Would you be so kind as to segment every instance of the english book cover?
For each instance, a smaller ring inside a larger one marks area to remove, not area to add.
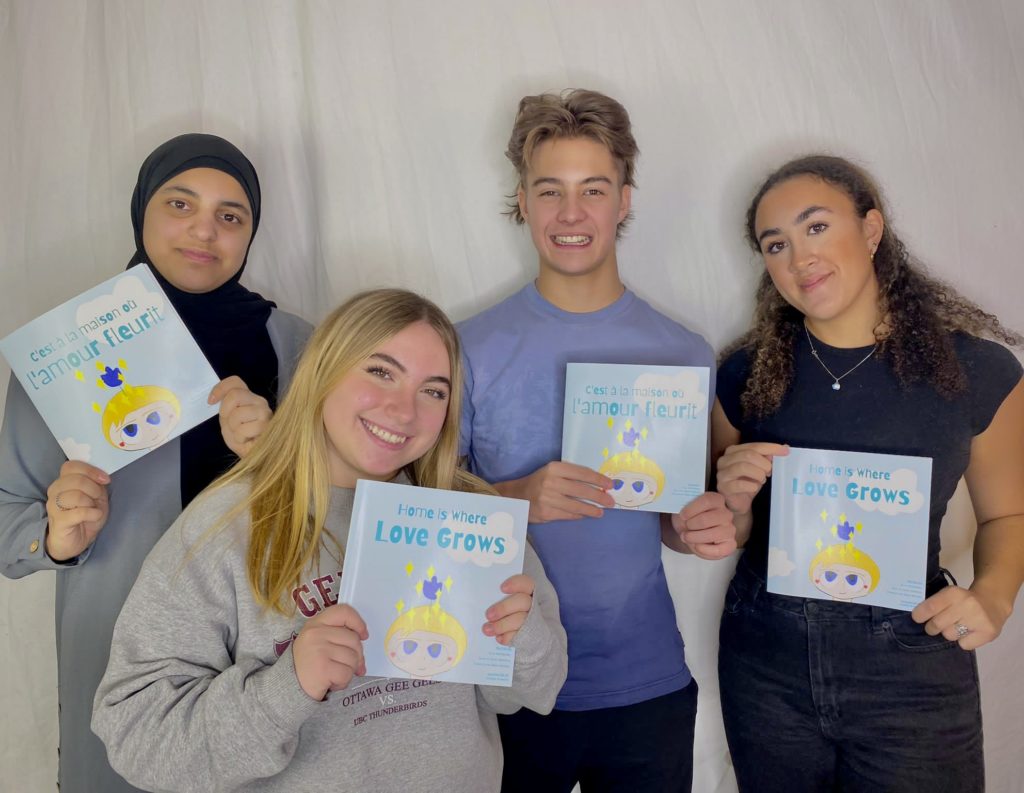
[[[482,633],[486,609],[506,596],[499,588],[508,577],[522,572],[526,540],[528,501],[365,480],[357,481],[339,598],[353,607],[367,623],[370,639],[363,644],[367,675],[501,686],[511,686],[515,651]]]
[[[610,492],[618,508],[674,513],[705,491],[706,464],[708,455],[709,373],[708,367],[655,366],[622,364],[567,363],[562,440],[562,460],[592,468],[614,480]]]
[[[0,350],[69,460],[83,460],[110,474],[218,413],[218,405],[207,405],[208,394],[219,379],[147,266],[142,263],[106,281],[29,322],[0,341]]]
[[[789,455],[773,458],[767,591],[779,594],[911,610],[925,598],[932,459],[928,458],[882,454],[791,448]]]

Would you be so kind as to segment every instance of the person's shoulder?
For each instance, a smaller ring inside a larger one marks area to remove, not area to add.
[[[728,374],[733,373],[740,373],[748,371],[750,368],[753,356],[753,348],[747,345],[741,345],[733,349],[721,358],[719,362],[719,372]]]
[[[751,372],[753,357],[753,348],[748,345],[741,345],[733,349],[719,360],[717,371],[717,394],[724,407],[728,403],[729,407],[734,409],[740,394],[744,391]]]
[[[468,351],[485,344],[494,332],[504,332],[526,321],[524,313],[527,308],[526,286],[500,301],[457,323],[456,328],[463,346]]]
[[[188,505],[168,533],[174,533],[183,545],[189,547],[209,535],[222,533],[233,540],[247,536],[248,526],[248,511],[242,507],[251,492],[248,482],[234,482],[227,485],[207,488]]]
[[[1011,351],[997,342],[977,337],[964,332],[953,332],[954,348],[967,382],[968,409],[974,434],[979,434],[987,428],[1007,396],[1020,383],[1024,368]]]
[[[958,357],[969,373],[973,371],[982,374],[987,371],[997,370],[1009,374],[1020,374],[1022,370],[1021,363],[1009,349],[996,341],[978,337],[962,331],[957,331],[952,334],[954,347]]]
[[[489,321],[513,311],[517,312],[521,311],[526,299],[526,293],[530,285],[526,285],[504,298],[472,315],[466,319],[456,323],[457,328],[462,329],[488,323]]]
[[[298,315],[273,307],[267,321],[267,327],[289,336],[305,339],[312,333],[313,325]]]
[[[675,345],[682,345],[713,362],[714,358],[713,349],[704,336],[660,311],[638,296],[634,296],[634,301],[630,311],[636,316],[641,316],[660,334],[664,336],[666,341]]]

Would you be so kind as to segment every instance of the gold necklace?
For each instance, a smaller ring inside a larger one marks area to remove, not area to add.
[[[812,338],[805,324],[804,326],[805,334],[806,334],[812,356],[834,381],[831,386],[832,390],[837,391],[841,389],[840,381],[850,374],[864,363],[876,352],[878,345],[877,341],[868,354],[852,367],[841,375],[837,376],[832,372],[822,360],[818,352],[814,346]]]

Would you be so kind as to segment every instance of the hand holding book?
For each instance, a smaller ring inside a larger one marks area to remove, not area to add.
[[[717,462],[717,489],[725,498],[726,505],[736,515],[746,515],[750,512],[753,499],[764,485],[771,474],[773,457],[788,455],[789,446],[781,444],[762,442],[753,442],[733,445],[727,448]]]
[[[72,460],[64,463],[61,467],[59,477],[48,487],[46,505],[48,521],[44,550],[53,561],[62,562],[73,559],[83,553],[92,543],[106,522],[109,512],[109,502],[106,485],[110,482],[110,477],[102,470],[86,463]]]
[[[487,609],[486,616],[487,620],[482,629],[485,635],[494,637],[499,644],[509,646],[524,623],[532,607],[535,584],[532,578],[525,574],[517,574],[505,580],[500,589],[509,596]]]
[[[314,700],[321,701],[331,691],[346,689],[353,677],[365,674],[365,666],[362,642],[369,638],[365,622],[351,606],[339,603],[328,607],[310,619],[306,620],[292,645],[292,652],[296,676],[305,693]]]
[[[690,552],[702,559],[717,560],[726,557],[737,549],[736,530],[732,512],[727,508],[724,496],[719,493],[706,492],[690,502],[679,511],[668,516],[671,527],[686,547],[678,549]]]
[[[616,502],[607,492],[612,486],[612,480],[592,469],[570,462],[553,461],[523,478],[496,484],[496,489],[504,496],[523,499],[530,502],[529,523],[544,523],[557,520],[572,520],[584,517],[601,517],[604,508],[613,508]]]
[[[272,416],[272,411],[266,399],[252,392],[241,378],[235,374],[220,381],[213,389],[208,398],[209,405],[220,403],[219,414],[219,424],[225,443],[231,451],[243,458],[251,449],[255,441],[267,427]]]

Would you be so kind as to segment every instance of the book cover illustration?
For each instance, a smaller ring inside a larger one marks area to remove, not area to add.
[[[567,363],[562,440],[562,460],[593,468],[614,481],[611,494],[618,508],[674,513],[705,491],[708,432],[709,371],[707,367],[657,366],[614,364]]]
[[[217,413],[218,405],[207,405],[207,396],[219,379],[147,266],[142,264],[112,278],[36,318],[0,341],[0,350],[68,458],[88,462],[110,474]]]
[[[515,651],[481,632],[487,608],[506,597],[499,588],[508,577],[522,572],[526,540],[528,501],[365,480],[357,481],[339,598],[359,612],[369,628],[369,640],[363,643],[367,675],[503,686],[511,686]]]
[[[925,598],[932,460],[928,458],[868,453],[791,448],[789,455],[773,459],[767,590],[772,593],[911,610]]]

